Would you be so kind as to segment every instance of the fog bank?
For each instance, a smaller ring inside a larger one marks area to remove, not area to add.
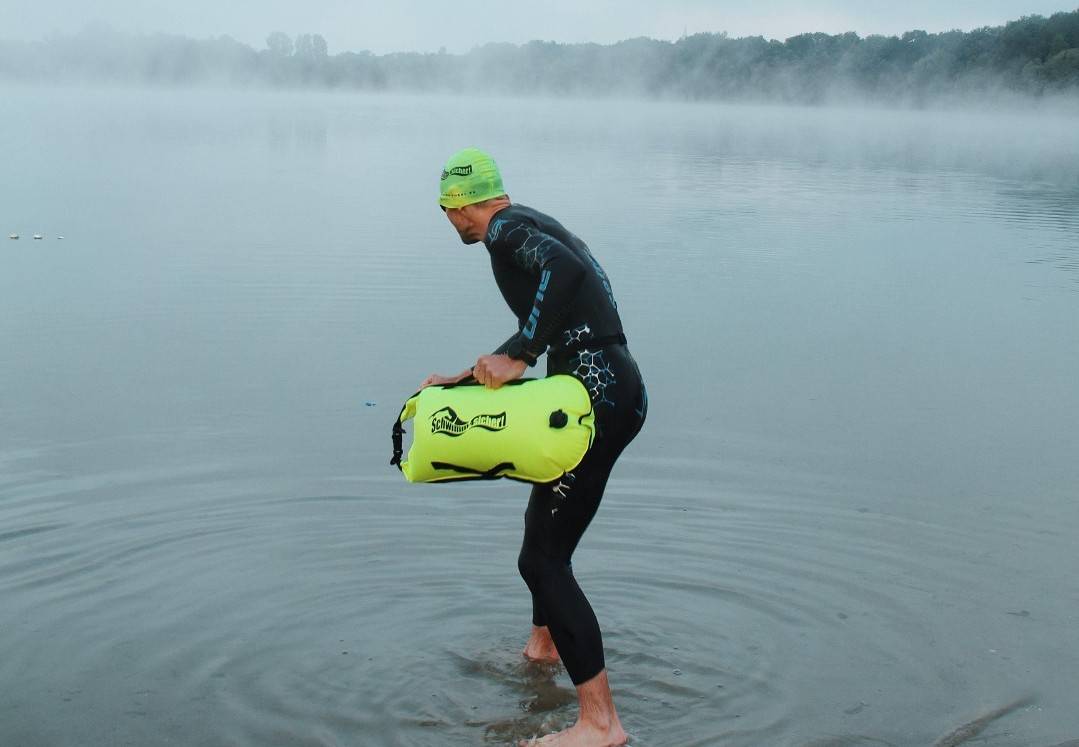
[[[673,42],[639,38],[608,45],[532,41],[523,45],[487,44],[460,55],[443,52],[376,55],[366,51],[331,54],[322,35],[272,33],[263,49],[255,49],[226,36],[198,40],[169,34],[130,35],[95,26],[73,36],[54,36],[38,42],[0,41],[0,80],[36,83],[108,82],[125,84],[182,86],[217,85],[358,90],[444,91],[585,96],[645,96],[689,100],[777,101],[813,104],[857,99],[919,106],[952,100],[989,99],[1003,95],[1073,98],[1079,91],[1079,10],[1024,18],[1002,26],[931,34],[917,29],[897,36],[809,33],[778,41],[759,37],[730,38],[724,33],[700,33]]]

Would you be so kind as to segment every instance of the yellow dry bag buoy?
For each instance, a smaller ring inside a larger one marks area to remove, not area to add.
[[[410,398],[403,407],[393,429],[394,455],[392,461],[410,482],[434,482],[470,479],[492,479],[503,477],[536,483],[552,482],[577,466],[592,444],[594,433],[594,416],[588,391],[576,377],[561,374],[545,378],[512,381],[498,389],[489,389],[477,383],[426,387]],[[415,421],[413,442],[404,461],[402,444],[403,424],[410,419]]]

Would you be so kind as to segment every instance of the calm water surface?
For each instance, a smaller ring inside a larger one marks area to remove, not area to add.
[[[0,745],[505,745],[575,718],[568,677],[521,664],[531,606],[515,566],[527,489],[515,483],[410,487],[389,466],[389,427],[402,401],[430,371],[457,372],[514,330],[480,246],[462,247],[435,203],[438,171],[449,152],[474,143],[496,154],[513,199],[554,214],[588,242],[611,276],[652,399],[648,426],[623,457],[574,565],[603,625],[612,683],[633,745],[825,746],[959,744],[1050,747],[1079,737],[1079,119],[1038,114],[924,113],[396,97],[7,90],[0,99],[0,235],[0,289]],[[960,727],[1004,707],[977,735]]]

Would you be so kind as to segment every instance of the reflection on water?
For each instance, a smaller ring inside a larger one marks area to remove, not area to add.
[[[1056,745],[1078,736],[1075,536],[1079,479],[1079,315],[1077,311],[1079,137],[1073,121],[1029,117],[838,110],[327,96],[22,92],[9,95],[19,115],[0,122],[12,175],[0,188],[0,232],[63,234],[66,240],[0,244],[0,672],[0,744],[500,745],[562,727],[575,719],[574,690],[565,674],[521,660],[531,607],[515,566],[527,488],[512,483],[409,487],[388,467],[387,428],[401,401],[430,370],[457,369],[512,330],[482,249],[458,245],[434,201],[435,175],[448,152],[475,143],[496,153],[514,198],[553,213],[588,241],[610,275],[653,400],[648,426],[620,462],[598,517],[575,556],[575,570],[601,618],[612,685],[633,745]]]

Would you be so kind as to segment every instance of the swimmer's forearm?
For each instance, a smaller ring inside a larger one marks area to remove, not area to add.
[[[519,336],[519,332],[515,332],[492,352],[491,355],[496,355],[505,354],[508,348]]]

